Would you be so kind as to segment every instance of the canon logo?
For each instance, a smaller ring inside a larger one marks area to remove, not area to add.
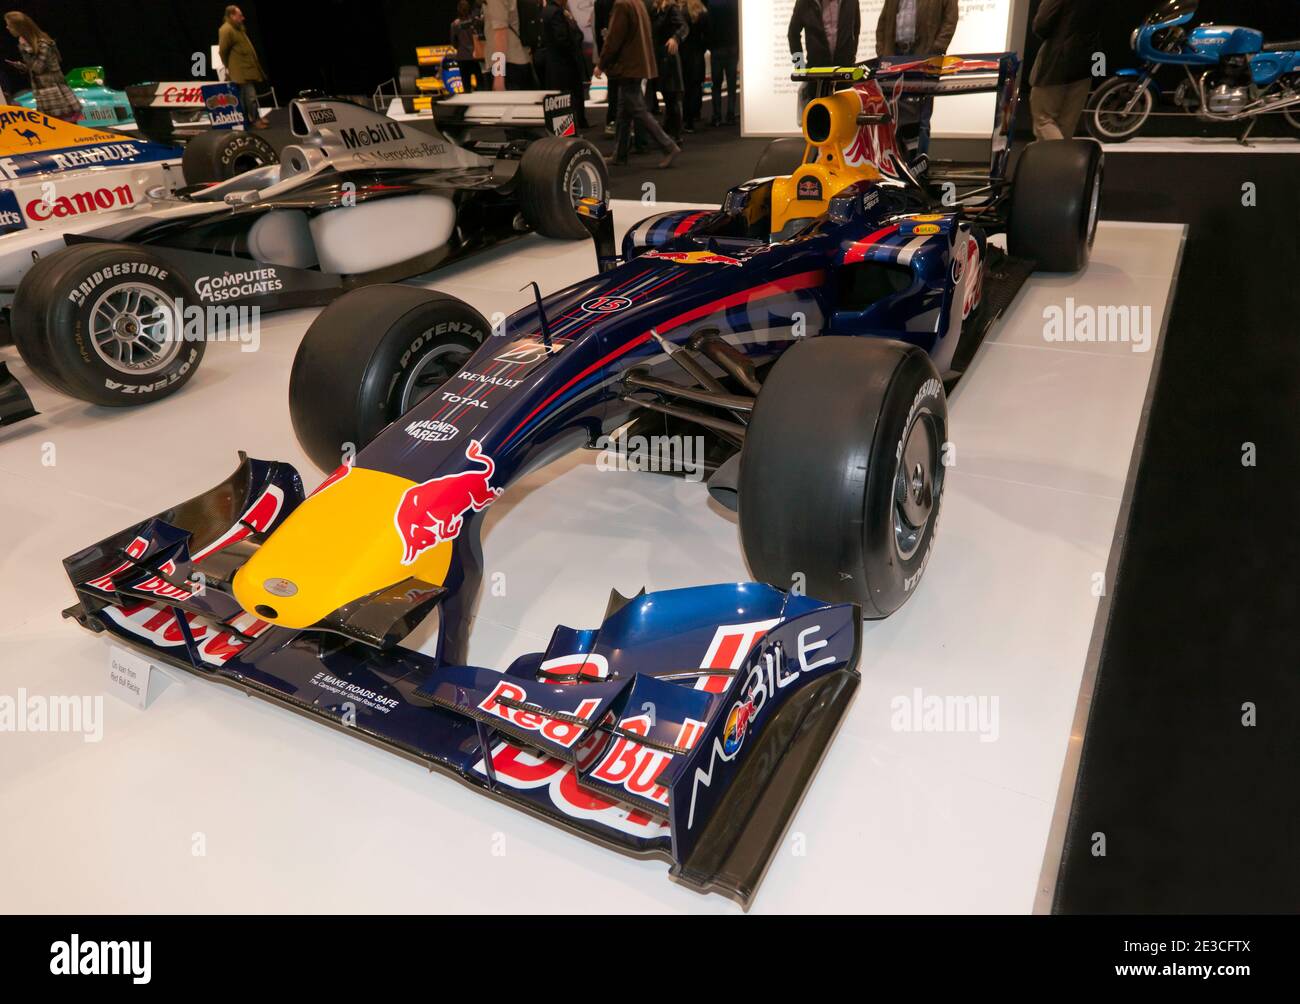
[[[132,205],[135,199],[129,185],[122,185],[112,189],[102,188],[61,196],[51,201],[41,198],[34,199],[27,204],[26,213],[29,219],[40,223],[55,218],[65,218]]]

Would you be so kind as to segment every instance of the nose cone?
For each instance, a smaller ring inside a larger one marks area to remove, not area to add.
[[[344,605],[412,576],[438,586],[445,581],[453,544],[443,543],[423,551],[413,563],[403,564],[406,548],[393,520],[405,493],[415,482],[386,473],[354,467],[343,476],[329,482],[299,506],[236,573],[231,587],[242,608],[273,625],[296,629],[307,629]]]

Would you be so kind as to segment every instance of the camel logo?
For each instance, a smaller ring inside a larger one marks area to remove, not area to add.
[[[481,469],[461,472],[437,478],[412,487],[404,493],[394,516],[395,526],[403,545],[402,565],[410,565],[425,551],[457,537],[462,527],[464,514],[484,511],[502,492],[489,483],[496,469],[493,459],[483,453],[480,442],[473,439],[466,448],[465,456],[470,462],[480,465]]]

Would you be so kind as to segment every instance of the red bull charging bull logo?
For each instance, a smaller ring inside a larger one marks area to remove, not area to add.
[[[680,264],[715,264],[741,266],[741,260],[730,256],[708,251],[676,251],[650,250],[641,257],[664,260]]]
[[[755,710],[752,698],[735,704],[729,713],[723,733],[723,752],[728,758],[735,755],[742,746]]]
[[[481,444],[475,439],[466,448],[466,458],[483,469],[442,476],[412,487],[405,492],[394,516],[395,526],[404,546],[403,565],[410,565],[426,550],[456,538],[461,530],[465,513],[485,510],[503,490],[490,485],[495,469],[495,462],[482,451]]]

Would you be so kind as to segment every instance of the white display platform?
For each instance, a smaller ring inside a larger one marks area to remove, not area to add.
[[[1043,308],[1062,303],[1150,305],[1158,336],[1179,259],[1183,227],[1102,223],[1092,264],[1082,275],[1035,277],[993,332],[951,401],[956,464],[949,472],[938,545],[917,596],[893,618],[865,625],[860,690],[754,903],[755,911],[1028,912],[1033,903],[1097,608],[1093,575],[1106,568],[1156,351],[1134,354],[1126,344],[1045,343]],[[102,742],[71,734],[0,733],[0,910],[20,912],[235,911],[739,911],[732,902],[672,884],[664,862],[631,859],[599,847],[404,760],[238,692],[173,671],[176,678],[145,711],[105,696]],[[315,310],[265,317],[261,352],[213,344],[194,382],[173,399],[143,410],[101,410],[48,391],[8,350],[4,355],[44,415],[0,432],[0,640],[0,697],[103,694],[109,644],[59,617],[75,599],[59,565],[64,555],[220,481],[236,467],[236,450],[299,463],[310,486],[320,478],[293,441],[285,395],[292,355]],[[484,538],[487,567],[506,574],[506,596],[484,596],[470,646],[474,662],[501,667],[516,654],[541,649],[555,623],[596,627],[612,586],[625,593],[747,578],[732,517],[709,502],[704,488],[658,475],[597,471],[594,453],[569,457],[515,485],[487,517]],[[489,313],[522,306],[528,279],[552,290],[594,270],[591,247],[529,238],[429,280]],[[891,700],[921,696],[998,698],[998,741],[967,733],[900,732],[891,727]],[[621,229],[666,205],[614,204]]]

